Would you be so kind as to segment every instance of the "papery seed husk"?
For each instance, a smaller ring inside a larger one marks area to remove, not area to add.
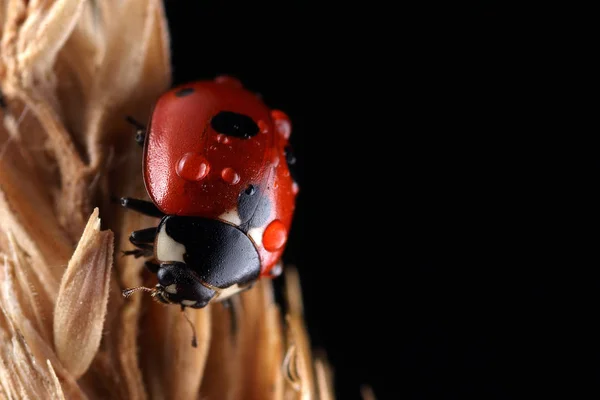
[[[293,359],[294,365],[289,366],[297,373],[299,387],[298,394],[298,398],[304,400],[312,399],[316,397],[316,388],[314,370],[312,364],[312,351],[309,337],[304,324],[300,281],[298,271],[292,266],[287,266],[284,274],[285,282],[285,295],[288,306],[288,313],[285,318],[286,324],[286,346],[288,351],[292,348],[296,355]],[[292,386],[288,383],[287,387]]]
[[[260,288],[265,282],[261,280],[254,285],[251,289],[245,292],[241,293],[235,301],[241,303],[236,309],[236,313],[239,327],[236,333],[236,359],[233,360],[236,379],[230,390],[234,389],[232,396],[233,399],[243,398],[253,383],[253,375],[250,371],[255,370],[256,348],[256,341],[259,330],[259,326],[260,320],[264,311],[261,307],[263,303],[263,293]]]
[[[74,377],[78,378],[87,370],[97,351],[100,343],[108,299],[110,272],[112,266],[113,248],[113,235],[111,231],[99,231],[100,221],[97,216],[99,212],[96,207],[92,215],[62,279],[55,310],[54,325],[54,341],[58,357],[66,368]]]
[[[29,71],[37,72],[42,70],[41,65],[46,65],[49,70],[54,63],[56,54],[67,39],[76,23],[83,8],[84,0],[57,0],[46,10],[32,9],[20,29],[17,43],[19,68],[26,84],[32,84],[34,76],[30,76]]]
[[[61,200],[54,205],[54,211],[49,215],[57,215],[61,228],[68,233],[72,242],[76,243],[84,227],[91,208],[91,203],[88,193],[90,174],[89,168],[85,166],[68,132],[62,123],[56,111],[44,100],[44,96],[35,91],[18,88],[13,88],[13,96],[23,102],[47,134],[48,142],[54,154],[60,172],[62,185],[59,189]],[[35,211],[30,215],[40,215]]]
[[[236,400],[243,391],[244,379],[244,374],[248,370],[243,361],[243,357],[246,352],[240,339],[247,330],[245,320],[243,316],[244,310],[241,297],[231,297],[231,306],[227,307],[219,303],[208,305],[211,309],[211,338],[210,349],[200,391],[200,399],[221,398],[225,400]],[[222,382],[215,386],[214,382]]]
[[[55,391],[52,397],[58,400],[65,400],[65,397],[60,383],[52,365],[49,360],[46,360],[50,376],[51,376],[52,382],[54,385]]]
[[[123,399],[147,399],[147,395],[143,380],[138,350],[139,343],[138,338],[140,331],[140,312],[143,296],[139,295],[125,299],[121,296],[110,301],[110,310],[119,316],[110,327],[105,340],[111,344],[107,348],[121,379],[120,386],[124,393]],[[122,196],[129,196],[137,198],[144,198],[145,190],[141,178],[141,150],[132,146],[132,150],[129,156],[120,166],[120,170],[114,172],[113,191]],[[115,205],[110,220],[111,226],[119,226],[118,233],[116,238],[117,248],[119,252],[133,247],[128,239],[129,233],[135,230],[158,225],[159,219],[145,216],[132,210],[127,210],[119,205]],[[122,288],[142,286],[141,272],[145,269],[143,260],[120,255],[115,258],[116,276]]]
[[[29,353],[23,338],[19,334],[11,339],[12,354],[14,365],[15,378],[21,382],[26,397],[33,399],[43,398],[48,389],[49,378],[46,371],[41,371],[40,367]]]
[[[254,373],[254,375],[248,383],[246,390],[251,397],[256,400],[267,399],[280,399],[283,394],[283,387],[284,383],[281,371],[281,365],[283,358],[283,328],[281,322],[281,313],[279,308],[274,302],[272,285],[270,281],[265,281],[255,290],[262,290],[263,304],[259,307],[264,310],[260,318],[258,324],[258,329],[255,340],[256,352],[253,360],[255,364],[247,369],[246,374]]]
[[[374,392],[371,386],[367,385],[363,385],[362,387],[361,385],[361,395],[363,399],[364,400],[376,400],[376,397]]]
[[[21,325],[21,331],[30,351],[37,363],[41,363],[45,360],[52,363],[54,372],[57,376],[62,385],[63,392],[66,393],[69,400],[84,400],[87,398],[78,385],[76,380],[63,366],[58,359],[54,351],[50,346],[26,320]]]
[[[105,128],[111,111],[123,105],[129,97],[134,96],[142,75],[144,63],[146,59],[150,39],[155,37],[152,33],[156,25],[154,21],[155,11],[157,3],[151,0],[143,1],[126,1],[118,5],[120,15],[127,17],[104,21],[109,25],[105,57],[96,72],[94,86],[91,93],[91,100],[86,117],[86,130],[88,137],[88,147],[90,151],[90,163],[93,169],[102,161],[101,153],[97,148],[101,142],[100,137],[106,132]]]
[[[21,247],[41,265],[37,275],[50,285],[53,281],[58,282],[61,276],[64,264],[68,260],[72,250],[70,242],[59,227],[56,219],[52,216],[53,212],[48,202],[49,198],[41,192],[42,185],[36,186],[36,181],[29,179],[27,174],[13,168],[0,162],[0,229],[6,232],[11,232]]]
[[[205,370],[200,389],[200,398],[205,398],[210,399],[219,397],[225,400],[233,399],[232,394],[232,388],[235,384],[237,377],[235,374],[235,341],[231,334],[231,313],[219,304],[208,306],[211,307],[211,332],[210,349],[207,358]],[[216,385],[212,382],[220,382],[220,385]]]
[[[55,303],[57,283],[53,282],[53,278],[49,276],[43,281],[38,273],[42,268],[33,264],[16,242],[13,235],[9,233],[9,238],[13,262],[5,261],[5,284],[12,286],[6,289],[9,295],[6,301],[18,301],[21,309],[25,317],[31,320],[39,333],[47,342],[52,342],[53,332],[52,326],[53,322],[53,312]]]
[[[162,304],[150,299],[148,295],[145,300],[148,310],[146,317],[143,322],[143,337],[141,338],[144,348],[152,350],[141,355],[145,382],[151,399],[166,399],[170,398],[184,400],[197,398],[206,362],[211,333],[210,318],[211,307],[200,309],[185,309],[196,330],[197,347],[192,347],[192,332],[179,306]]]
[[[333,389],[333,372],[330,365],[327,361],[326,357],[323,352],[322,354],[315,355],[314,366],[315,373],[316,377],[317,390],[318,394],[320,400],[335,400],[335,395]]]

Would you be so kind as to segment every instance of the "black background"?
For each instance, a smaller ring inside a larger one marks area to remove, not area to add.
[[[351,14],[343,7],[327,14],[321,8],[298,1],[281,4],[250,2],[243,6],[222,1],[165,1],[171,31],[174,84],[226,74],[239,77],[246,87],[261,93],[267,105],[286,111],[294,124],[291,140],[297,157],[297,177],[301,190],[285,259],[299,268],[303,286],[307,321],[314,347],[325,349],[334,369],[338,399],[358,399],[362,383],[371,385],[378,399],[512,399],[521,383],[537,386],[539,367],[553,358],[544,334],[536,326],[551,316],[546,303],[548,288],[541,281],[544,266],[535,261],[538,205],[528,198],[541,176],[540,169],[520,169],[528,151],[514,151],[523,141],[510,135],[516,130],[507,116],[517,111],[502,100],[511,87],[512,60],[504,58],[503,35],[507,30],[493,5],[468,13],[465,24],[452,20],[443,9],[377,11],[368,16],[364,7]]]

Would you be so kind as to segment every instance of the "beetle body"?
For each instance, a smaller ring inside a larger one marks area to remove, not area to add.
[[[259,278],[276,276],[280,271],[279,264],[290,231],[298,188],[290,173],[289,166],[294,161],[289,142],[291,127],[288,117],[281,111],[269,109],[257,95],[247,90],[234,78],[222,77],[211,81],[200,81],[175,87],[162,95],[156,103],[143,136],[143,178],[152,205],[139,200],[122,199],[122,205],[162,218],[157,228],[133,232],[130,241],[140,249],[128,254],[152,256],[155,262],[145,264],[158,276],[158,284],[152,291],[157,300],[201,309],[212,301],[219,301],[249,287]]]

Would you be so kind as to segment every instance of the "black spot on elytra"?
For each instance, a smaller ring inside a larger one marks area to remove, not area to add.
[[[189,95],[193,93],[195,89],[191,88],[184,88],[174,93],[178,97],[184,97]]]
[[[229,111],[221,111],[211,119],[211,126],[216,132],[244,139],[248,139],[258,134],[259,128],[252,118],[246,115]]]
[[[238,200],[238,213],[241,221],[240,228],[245,232],[246,232],[253,227],[261,226],[266,223],[270,213],[270,203],[268,196],[264,196],[261,189],[254,185],[250,185],[240,193]]]

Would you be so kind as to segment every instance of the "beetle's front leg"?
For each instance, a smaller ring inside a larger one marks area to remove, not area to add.
[[[149,257],[153,256],[154,250],[153,244],[157,233],[157,228],[153,227],[132,232],[130,236],[129,240],[137,249],[122,252],[125,255],[132,255],[136,258],[143,257]]]

